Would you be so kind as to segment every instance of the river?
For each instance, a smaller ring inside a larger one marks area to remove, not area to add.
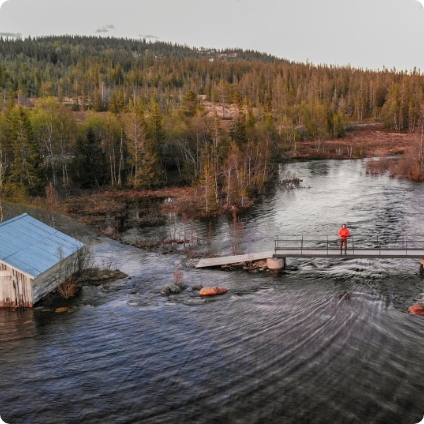
[[[20,311],[0,310],[0,417],[7,423],[311,423],[418,423],[424,416],[424,317],[409,315],[406,310],[413,303],[424,300],[424,283],[417,260],[289,259],[287,273],[276,277],[260,272],[198,270],[185,266],[186,262],[178,252],[164,255],[139,250],[102,237],[94,237],[93,248],[98,262],[118,267],[131,277],[97,287],[85,287],[68,314],[45,313],[39,309]],[[289,190],[281,185],[243,216],[238,252],[245,253],[272,249],[275,235],[300,234],[318,236],[336,235],[341,224],[345,221],[353,234],[385,235],[424,234],[424,185],[407,181],[366,175],[362,161],[327,161],[294,162],[284,170],[302,179],[301,188]],[[130,230],[128,237],[174,232],[193,234],[209,242],[200,248],[219,254],[230,254],[229,219],[222,217],[209,224],[204,222],[182,223],[175,221],[163,228]],[[169,298],[160,295],[161,289],[172,280],[173,270],[182,263],[185,284],[192,286],[199,284],[228,287],[228,294],[205,300],[190,289]]]

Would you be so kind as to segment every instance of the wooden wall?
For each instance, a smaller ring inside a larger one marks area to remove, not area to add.
[[[31,307],[49,293],[56,289],[67,277],[77,271],[77,259],[78,251],[34,279],[27,275],[22,273],[6,264],[0,261],[0,308],[5,307]]]
[[[77,271],[76,266],[76,260],[78,253],[78,251],[72,255],[65,259],[64,259],[53,267],[48,270],[44,273],[39,275],[33,282],[32,286],[33,296],[33,305],[39,301],[49,293],[56,289],[59,285],[62,282],[70,275]]]
[[[33,307],[32,286],[32,280],[28,275],[24,274],[4,263],[0,262],[0,307]]]

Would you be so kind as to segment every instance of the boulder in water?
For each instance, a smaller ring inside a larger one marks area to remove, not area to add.
[[[204,287],[199,291],[199,295],[202,296],[212,296],[220,294],[225,294],[227,291],[227,289],[222,287]]]
[[[410,314],[423,315],[424,315],[424,304],[420,303],[417,303],[409,307],[408,311]]]

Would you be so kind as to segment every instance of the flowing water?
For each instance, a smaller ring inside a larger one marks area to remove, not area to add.
[[[118,267],[131,277],[97,287],[85,287],[68,314],[43,313],[39,308],[17,312],[0,310],[0,417],[7,423],[399,423],[418,423],[424,415],[424,317],[409,315],[406,310],[413,303],[424,300],[424,283],[417,260],[289,259],[287,273],[275,277],[265,273],[232,272],[189,268],[180,253],[163,255],[134,249],[104,238],[96,238],[93,247],[98,261]],[[302,178],[302,188],[291,190],[280,187],[242,217],[239,253],[272,250],[275,235],[302,234],[318,238],[336,234],[341,223],[346,222],[353,235],[361,234],[391,236],[424,234],[424,185],[365,174],[362,161],[314,161],[290,164],[285,170]],[[220,254],[231,254],[230,220],[222,217],[214,222],[182,223],[172,219],[165,228],[130,230],[126,237],[173,233],[196,235],[209,243],[201,248]],[[172,280],[173,270],[183,263],[184,282],[191,287],[198,284],[228,287],[228,294],[205,300],[189,288],[181,294],[168,297],[160,296],[161,289]]]

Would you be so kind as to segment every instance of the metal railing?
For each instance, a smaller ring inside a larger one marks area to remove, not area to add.
[[[420,250],[424,250],[424,235],[408,236],[404,235],[400,236],[373,235],[371,236],[349,236],[347,250],[353,253],[363,251],[373,249],[380,253],[386,251],[392,250],[401,251],[407,255],[409,251]],[[300,251],[300,254],[307,253],[312,250],[327,251],[327,255],[330,250],[340,249],[340,238],[325,236],[319,239],[301,236],[288,236],[284,238],[275,238],[275,253],[277,254],[279,250]]]

